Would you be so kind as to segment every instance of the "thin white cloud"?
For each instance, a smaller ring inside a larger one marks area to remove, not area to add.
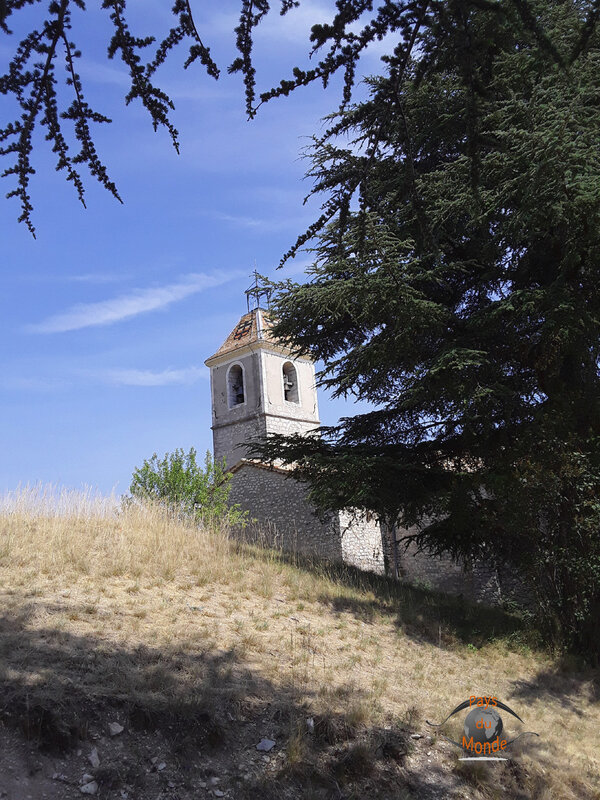
[[[278,279],[280,274],[282,279],[302,275],[308,278],[307,270],[314,264],[314,260],[308,259],[289,259],[284,265],[277,276]]]
[[[283,16],[277,13],[270,13],[256,29],[255,37],[258,43],[262,38],[276,41],[280,43],[304,43],[309,44],[309,37],[312,26],[316,24],[331,23],[336,11],[329,6],[310,0],[304,0],[300,6],[292,9]]]
[[[220,11],[215,13],[211,13],[204,16],[200,13],[197,20],[203,35],[206,37],[205,41],[209,41],[218,35],[227,39],[230,38],[234,29],[239,23],[239,12],[232,12]]]
[[[270,223],[268,220],[241,215],[234,215],[217,212],[211,215],[216,219],[244,227],[249,228],[263,228]]]
[[[60,276],[62,279],[69,282],[82,283],[95,283],[99,284],[119,282],[127,279],[128,276],[121,273],[86,273],[82,274]]]
[[[59,282],[70,283],[82,283],[97,284],[120,283],[131,279],[131,273],[103,272],[71,274],[62,274],[50,272],[38,273],[30,272],[28,273],[15,276],[19,281],[30,283],[51,283],[55,284]]]
[[[165,83],[160,86],[173,101],[200,101],[204,102],[225,100],[232,99],[239,101],[239,90],[237,93],[233,88],[226,88],[223,81],[217,83],[211,78],[205,78],[203,84],[192,86],[187,85],[183,79],[175,83]],[[184,78],[189,77],[184,74]]]
[[[237,215],[215,212],[210,215],[215,219],[246,229],[267,232],[272,232],[289,229],[299,230],[309,225],[312,220],[308,215],[300,216],[297,214],[282,218],[277,219],[273,218],[260,218],[243,215]]]
[[[72,331],[94,326],[109,325],[141,314],[160,309],[205,289],[222,284],[238,276],[238,274],[233,272],[226,275],[208,275],[201,273],[189,274],[180,281],[166,286],[134,290],[129,293],[96,303],[78,304],[64,312],[50,317],[39,323],[26,326],[26,330],[31,333],[54,333]]]
[[[114,66],[88,58],[82,58],[78,66],[78,71],[80,75],[85,82],[92,82],[100,84],[115,85],[125,88],[131,86],[131,80],[125,67]]]
[[[114,369],[85,373],[90,377],[113,385],[151,387],[175,384],[191,384],[201,379],[207,379],[209,375],[208,368],[193,366],[188,368],[178,369],[168,369],[158,372],[149,370],[129,369]]]
[[[62,380],[30,377],[6,376],[0,380],[0,388],[9,391],[51,392],[63,389],[69,385],[66,380]]]
[[[274,220],[264,219],[241,215],[235,215],[217,212],[211,215],[216,219],[244,228],[262,230],[273,230],[288,226],[290,221],[282,220]]]

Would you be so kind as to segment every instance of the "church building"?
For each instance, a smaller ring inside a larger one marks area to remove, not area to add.
[[[226,465],[233,474],[230,500],[248,511],[272,542],[284,549],[354,565],[363,569],[380,573],[385,571],[384,550],[387,539],[376,520],[369,515],[344,510],[320,520],[307,497],[307,487],[289,476],[289,468],[269,465],[246,457],[244,445],[252,438],[265,437],[272,433],[309,435],[320,426],[314,364],[308,357],[294,355],[271,335],[271,321],[267,310],[259,306],[263,290],[256,288],[247,292],[249,308],[215,354],[206,360],[211,380],[213,448],[215,460],[226,459]],[[256,307],[249,307],[252,297]]]
[[[349,509],[319,517],[308,498],[308,487],[290,476],[289,467],[266,464],[247,457],[244,445],[252,438],[267,437],[273,433],[315,435],[320,424],[314,365],[309,357],[295,355],[271,334],[272,323],[268,310],[260,306],[268,292],[257,285],[246,291],[248,309],[217,351],[204,362],[210,369],[214,460],[226,459],[226,466],[233,475],[230,501],[248,511],[256,529],[262,532],[265,541],[282,549],[351,565],[367,571],[389,575],[451,593],[494,602],[498,594],[497,576],[488,570],[466,570],[446,557],[433,557],[416,551],[414,547],[406,551],[399,541],[406,531],[400,527],[391,532],[370,513]]]

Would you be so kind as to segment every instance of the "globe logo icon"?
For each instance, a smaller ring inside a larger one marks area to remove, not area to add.
[[[482,745],[491,743],[498,740],[503,729],[503,725],[502,720],[498,712],[494,708],[476,707],[470,711],[465,720],[464,725],[464,732],[468,741],[472,740],[473,744],[478,743]]]
[[[459,760],[494,760],[506,761],[506,748],[522,736],[530,735],[539,736],[535,732],[525,731],[509,741],[505,738],[501,738],[503,730],[503,723],[497,708],[505,710],[522,723],[523,721],[511,708],[498,700],[495,696],[480,696],[473,695],[460,704],[440,724],[432,723],[426,720],[428,725],[438,728],[445,724],[451,717],[466,708],[471,709],[464,720],[464,733],[460,743],[442,734],[445,739],[468,754]]]

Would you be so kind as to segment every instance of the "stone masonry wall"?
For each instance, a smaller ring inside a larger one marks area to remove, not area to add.
[[[240,504],[258,523],[253,532],[256,536],[260,531],[266,544],[278,546],[287,551],[294,551],[352,565],[364,570],[384,574],[385,565],[381,530],[377,521],[368,515],[348,510],[332,515],[323,521],[315,514],[307,496],[307,487],[277,470],[270,470],[258,465],[244,464],[233,473],[230,502]]]
[[[316,428],[318,423],[310,421],[305,421],[294,419],[269,415],[266,415],[266,428],[267,434],[276,433],[286,435],[291,435],[295,433],[301,433],[306,434]]]
[[[345,510],[322,521],[314,512],[307,496],[307,487],[286,475],[283,471],[249,463],[240,465],[233,474],[230,502],[240,504],[256,522],[250,525],[246,533],[251,539],[258,539],[266,545],[280,547],[286,551],[315,556],[335,562],[343,562],[374,573],[394,575],[395,565],[393,541],[390,532],[382,528],[376,519],[360,512]],[[500,582],[503,576],[485,564],[474,562],[466,567],[447,556],[437,557],[424,552],[419,553],[413,543],[406,550],[400,538],[414,531],[397,528],[396,535],[398,542],[396,557],[399,580],[491,605],[497,605],[508,596]]]
[[[231,503],[239,503],[243,510],[249,510],[250,517],[258,519],[258,525],[268,538],[265,543],[280,547],[284,550],[309,555],[315,555],[338,563],[343,559],[338,520],[333,516],[323,523],[313,512],[307,497],[307,489],[299,482],[288,477],[280,471],[253,464],[243,464],[233,473],[231,490],[229,498]]]
[[[228,469],[232,467],[241,459],[248,457],[243,443],[264,434],[264,424],[258,415],[253,415],[230,424],[226,424],[213,429],[213,445],[215,460],[219,461],[225,456]]]
[[[468,599],[493,605],[498,604],[501,600],[499,579],[496,570],[480,562],[476,561],[466,566],[456,562],[449,556],[434,556],[425,552],[419,553],[415,544],[411,543],[407,550],[400,540],[402,536],[415,532],[416,528],[406,529],[398,528],[396,534],[398,542],[398,577],[407,582],[417,585],[423,585],[432,589],[454,595],[462,595]]]
[[[342,554],[343,561],[366,571],[384,574],[385,570],[385,561],[381,529],[377,520],[368,514],[358,511],[344,510],[339,513],[339,520]]]

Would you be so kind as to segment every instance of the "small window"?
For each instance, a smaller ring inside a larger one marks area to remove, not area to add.
[[[283,379],[284,397],[286,401],[290,402],[299,403],[299,399],[297,375],[294,365],[290,362],[286,362],[283,366]]]
[[[237,364],[231,367],[228,373],[228,399],[230,408],[244,403],[245,399],[243,370],[241,366]]]

